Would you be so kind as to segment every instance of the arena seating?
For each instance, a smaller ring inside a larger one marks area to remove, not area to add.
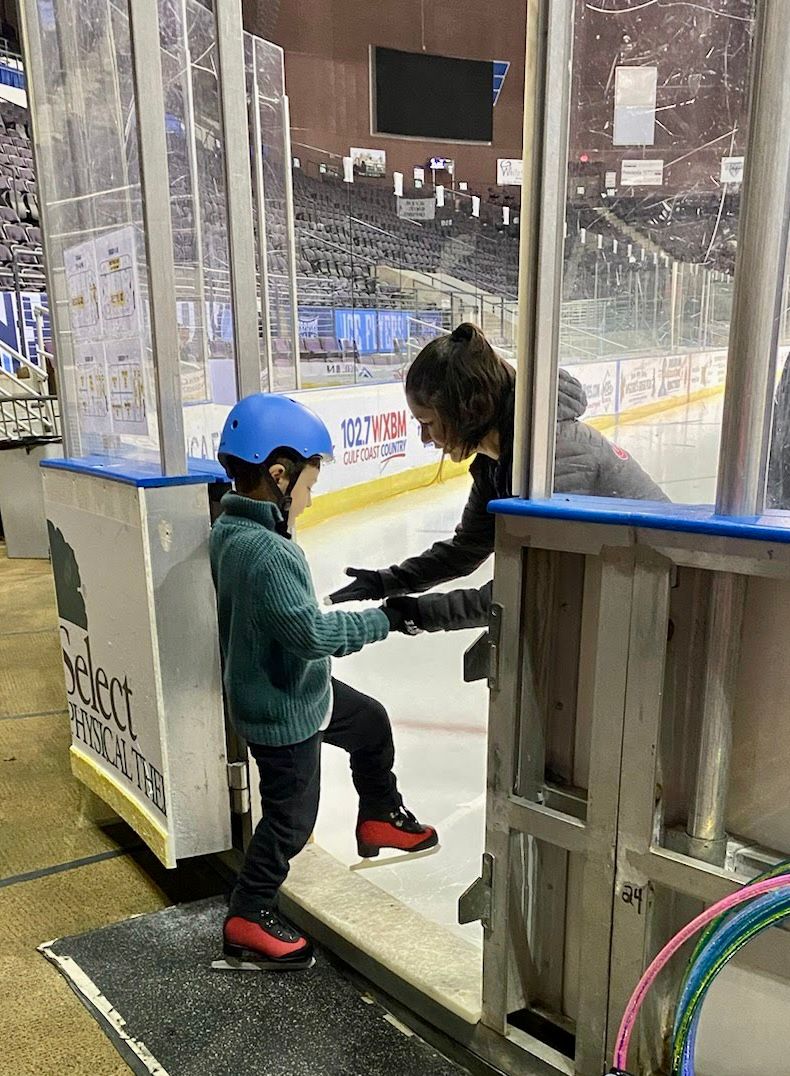
[[[377,270],[382,266],[454,277],[492,295],[515,299],[518,286],[518,224],[502,225],[502,205],[509,204],[515,217],[519,209],[512,194],[496,187],[479,192],[484,199],[481,218],[471,217],[469,198],[448,194],[434,221],[414,222],[398,217],[390,180],[347,184],[332,174],[312,176],[299,167],[293,171],[299,304],[307,306],[403,308],[409,286],[384,281]],[[587,205],[568,207],[565,249],[565,300],[617,295],[630,275],[643,272],[651,263],[654,250],[681,261],[703,263],[732,275],[735,257],[738,196],[693,195],[680,199],[613,199],[606,212]],[[15,280],[28,291],[44,287],[39,210],[26,110],[0,102],[0,287],[15,287]],[[228,271],[223,202],[224,180],[220,155],[207,150],[200,156],[203,264],[221,285]],[[196,257],[189,167],[182,133],[168,132],[176,264],[189,266]],[[270,273],[285,275],[287,242],[283,197],[271,200],[273,211],[267,225]],[[639,248],[633,234],[643,236],[652,256],[645,260],[627,252],[629,243]],[[343,355],[340,344],[322,351]]]
[[[705,265],[730,275],[734,274],[740,197],[738,193],[714,194],[699,194],[691,193],[685,196],[647,201],[620,199],[612,206],[612,211],[626,223],[644,234],[673,259]]]
[[[44,287],[43,256],[39,223],[39,211],[32,150],[26,110],[6,102],[0,102],[0,288],[13,288],[17,281],[24,290],[36,290]]]
[[[515,298],[517,287],[518,241],[513,229],[499,230],[492,223],[471,218],[467,200],[457,213],[451,205],[437,212],[435,221],[413,222],[398,217],[394,196],[386,188],[365,184],[345,184],[331,176],[313,178],[296,169],[294,183],[299,273],[319,278],[333,277],[353,282],[355,292],[361,292],[361,305],[379,305],[387,300],[387,289],[375,280],[375,266],[385,265],[429,273],[444,273],[476,285],[486,291]]]

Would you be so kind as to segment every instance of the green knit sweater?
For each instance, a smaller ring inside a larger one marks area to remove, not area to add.
[[[389,635],[388,618],[379,610],[322,612],[318,605],[305,555],[297,545],[277,533],[274,526],[283,519],[276,505],[228,493],[221,499],[224,512],[214,525],[210,545],[212,572],[217,593],[219,627],[227,705],[235,729],[248,742],[276,746],[302,742],[317,733],[330,706],[330,657],[350,654]]]

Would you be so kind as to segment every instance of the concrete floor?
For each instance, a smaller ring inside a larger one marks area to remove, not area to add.
[[[78,933],[172,903],[151,875],[149,862],[129,849],[131,834],[123,827],[102,828],[100,823],[110,821],[107,808],[73,779],[68,768],[69,729],[58,644],[54,591],[48,562],[7,560],[0,544],[0,981],[4,986],[0,1017],[0,1071],[22,1076],[65,1076],[72,1073],[120,1076],[129,1071],[89,1014],[78,1004],[65,981],[36,951],[39,943],[59,936]]]

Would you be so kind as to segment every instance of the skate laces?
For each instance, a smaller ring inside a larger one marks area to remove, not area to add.
[[[396,810],[391,813],[392,823],[399,829],[403,829],[407,831],[418,832],[423,829],[414,814],[401,804]]]
[[[270,933],[274,935],[280,940],[287,942],[296,942],[302,937],[293,927],[280,917],[278,913],[272,909],[268,908],[262,908],[259,916],[261,925]]]

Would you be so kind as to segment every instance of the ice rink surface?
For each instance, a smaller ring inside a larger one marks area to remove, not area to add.
[[[456,922],[458,896],[479,876],[484,833],[487,692],[484,683],[466,685],[462,678],[462,655],[479,631],[413,636],[394,635],[356,655],[334,662],[334,676],[379,699],[388,708],[395,732],[397,773],[406,804],[419,818],[438,828],[442,847],[436,856],[365,870],[363,876],[425,916],[482,945],[480,924],[461,927]],[[345,566],[381,568],[422,551],[436,540],[452,535],[468,493],[470,479],[466,477],[427,487],[307,529],[298,537],[309,558],[319,598],[342,584]],[[709,504],[714,498],[722,399],[716,396],[607,433],[641,463],[674,501]],[[354,834],[356,799],[344,753],[326,745],[323,754],[323,793],[316,835],[317,842],[346,864],[357,862]],[[482,585],[491,575],[491,560],[472,577],[443,587]]]

